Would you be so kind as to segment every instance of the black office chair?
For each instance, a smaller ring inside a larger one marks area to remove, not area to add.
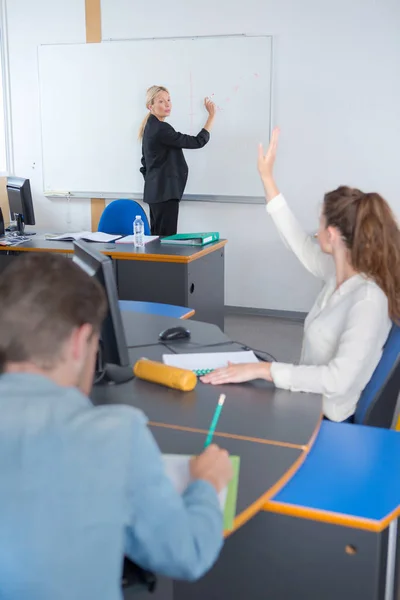
[[[124,562],[122,580],[122,586],[123,590],[128,589],[134,593],[138,593],[147,592],[151,593],[155,590],[157,581],[156,576],[152,573],[141,568],[126,557],[125,556]]]
[[[370,381],[362,393],[354,416],[354,423],[390,429],[392,425],[400,390],[400,327],[394,323],[384,347],[381,359],[372,376]]]

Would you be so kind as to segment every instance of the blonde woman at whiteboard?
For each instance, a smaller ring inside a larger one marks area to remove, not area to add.
[[[301,360],[299,365],[287,364],[277,362],[235,365],[220,369],[203,378],[204,382],[214,384],[236,383],[257,379],[272,381],[276,387],[295,391],[316,393],[323,395],[323,410],[326,417],[334,421],[352,420],[359,398],[378,364],[393,321],[400,324],[400,231],[390,207],[378,193],[364,193],[357,189],[342,186],[324,196],[318,235],[319,247],[304,231],[276,186],[273,174],[279,131],[274,130],[269,148],[265,156],[260,145],[258,168],[266,191],[267,210],[283,239],[307,270],[324,282],[324,286],[305,322]]]
[[[142,140],[142,166],[141,171],[145,180],[144,191],[144,202],[149,203],[151,235],[167,236],[176,234],[178,221],[179,203],[183,195],[188,176],[188,167],[184,157],[182,149],[198,149],[203,147],[208,143],[215,116],[216,109],[214,103],[206,98],[205,107],[208,113],[208,118],[202,130],[195,136],[180,133],[174,130],[165,120],[170,115],[172,106],[170,95],[167,89],[161,86],[152,86],[147,90],[146,105],[149,112],[142,123],[139,132],[139,140]]]

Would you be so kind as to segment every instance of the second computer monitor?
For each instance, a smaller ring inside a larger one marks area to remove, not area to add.
[[[35,219],[32,198],[30,183],[29,179],[27,179],[16,177],[8,177],[7,182],[7,192],[10,209],[11,220],[16,220],[17,224],[17,230],[20,235],[24,234],[25,225],[35,225]]]
[[[82,241],[76,241],[74,245],[74,262],[92,277],[96,277],[103,287],[107,296],[108,312],[102,327],[97,374],[97,380],[106,383],[121,383],[133,378],[133,369],[129,357],[119,304],[116,283],[111,259],[90,247],[90,245]]]

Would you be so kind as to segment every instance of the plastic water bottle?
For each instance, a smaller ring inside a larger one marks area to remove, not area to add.
[[[135,247],[144,247],[144,223],[141,217],[142,216],[136,216],[135,220],[133,224],[134,244]]]

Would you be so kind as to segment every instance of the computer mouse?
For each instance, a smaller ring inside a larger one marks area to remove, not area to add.
[[[159,339],[163,341],[174,341],[184,339],[190,339],[190,331],[185,328],[181,326],[169,328],[159,334]]]

